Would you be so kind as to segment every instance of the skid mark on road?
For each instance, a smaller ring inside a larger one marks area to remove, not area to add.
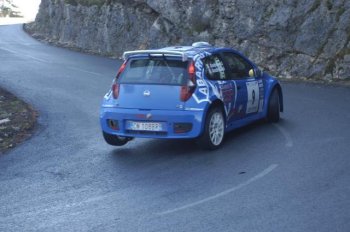
[[[24,210],[20,212],[14,213],[8,216],[0,218],[1,219],[3,219],[17,217],[22,217],[37,216],[43,214],[56,213],[66,211],[71,209],[72,208],[83,207],[89,204],[104,200],[110,198],[114,197],[115,198],[119,196],[117,192],[113,192],[102,195],[88,198],[84,200],[67,203],[59,203],[59,204],[48,207],[49,206],[42,206],[40,205],[34,208],[30,209],[24,209]],[[0,219],[0,225],[2,222]],[[1,206],[0,210],[2,210]]]
[[[242,188],[262,178],[266,175],[273,171],[274,169],[278,167],[278,164],[272,164],[267,168],[260,173],[246,181],[232,188],[226,190],[217,194],[203,199],[186,205],[173,209],[157,213],[159,215],[165,215],[173,213],[190,208],[207,202],[224,196],[229,194]]]
[[[45,60],[38,58],[34,57],[30,55],[25,54],[16,52],[16,51],[4,48],[1,48],[1,50],[5,50],[6,51],[22,57],[26,57],[39,62],[48,63],[48,62],[49,61]]]
[[[273,124],[273,126],[275,126],[282,134],[285,138],[286,142],[285,146],[288,147],[293,147],[294,145],[293,141],[291,137],[290,133],[287,132],[284,128],[277,124]]]
[[[83,69],[72,67],[67,67],[70,69],[76,71],[83,72],[94,75],[99,76],[104,76],[102,74],[94,72],[88,71],[87,71]]]

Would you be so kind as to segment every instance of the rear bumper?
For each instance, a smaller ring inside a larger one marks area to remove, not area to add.
[[[102,130],[107,133],[122,136],[132,137],[151,138],[165,138],[169,139],[184,138],[194,138],[198,137],[201,133],[202,129],[202,123],[204,119],[204,111],[196,109],[197,110],[147,110],[131,109],[102,107],[100,111],[100,122]],[[165,129],[162,133],[156,132],[132,131],[126,129],[126,121],[128,120],[143,122],[161,122],[165,124]],[[175,133],[174,128],[175,123],[192,123],[192,128],[189,132],[181,133]],[[111,128],[108,124],[108,120],[114,120],[118,121],[119,129],[117,130]],[[147,115],[149,117],[151,114],[151,118],[147,119]]]

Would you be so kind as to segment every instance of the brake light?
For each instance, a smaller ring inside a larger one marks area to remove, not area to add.
[[[118,79],[122,72],[125,70],[127,61],[125,61],[120,67],[117,74],[115,79],[112,85],[112,90],[113,98],[116,99],[118,98],[119,94],[120,85],[117,82]]]
[[[188,86],[181,86],[181,90],[180,97],[181,101],[186,101],[192,96],[193,92],[192,92],[190,87]]]
[[[125,70],[126,66],[126,62],[128,61],[125,61],[120,67],[117,74],[116,79],[118,79],[121,73]]]
[[[189,66],[188,69],[188,73],[191,75],[189,76],[194,76],[195,74],[195,69],[194,62],[192,61]]]
[[[114,100],[115,99],[117,99],[119,95],[119,89],[120,85],[116,83],[113,83],[112,88],[112,92]]]
[[[181,86],[180,97],[181,101],[187,101],[192,95],[196,87],[195,72],[195,68],[194,63],[192,60],[188,68],[188,73],[189,77],[187,82],[185,85]]]

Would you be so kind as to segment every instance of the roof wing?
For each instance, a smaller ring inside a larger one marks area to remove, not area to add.
[[[132,55],[142,54],[155,55],[164,55],[177,56],[181,56],[182,60],[183,61],[187,61],[188,57],[187,56],[184,52],[176,51],[157,50],[137,50],[135,51],[128,51],[123,53],[123,59],[125,60]]]

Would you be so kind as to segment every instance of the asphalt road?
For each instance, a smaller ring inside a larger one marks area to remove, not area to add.
[[[292,231],[345,232],[350,231],[350,151],[349,147],[350,129],[350,88],[300,84],[284,84],[285,108],[282,121],[276,125],[260,123],[229,133],[222,149],[211,152],[200,150],[192,141],[137,139],[120,148],[109,147],[103,140],[98,121],[99,106],[103,96],[108,89],[120,63],[116,60],[74,52],[50,46],[36,41],[23,32],[20,25],[0,26],[0,84],[34,106],[40,112],[39,125],[33,138],[6,154],[0,155],[0,231],[219,231],[230,231],[285,232]]]

